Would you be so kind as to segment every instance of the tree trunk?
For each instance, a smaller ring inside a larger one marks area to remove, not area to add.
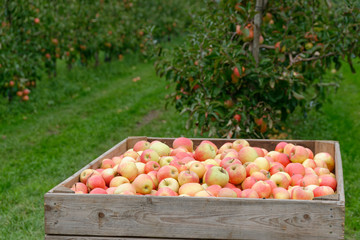
[[[254,18],[254,36],[252,49],[252,53],[256,63],[256,66],[258,66],[259,62],[259,54],[260,56],[259,49],[259,38],[261,33],[261,29],[263,10],[265,5],[265,1],[267,0],[256,0],[256,2],[255,11],[257,12]]]

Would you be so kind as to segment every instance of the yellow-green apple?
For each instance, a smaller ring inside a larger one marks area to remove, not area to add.
[[[97,188],[101,188],[105,189],[106,187],[105,181],[104,180],[102,176],[100,175],[94,175],[90,177],[89,177],[86,184],[88,188],[92,190],[92,189]]]
[[[156,141],[151,142],[149,150],[150,149],[152,149],[156,151],[160,157],[164,156],[168,156],[169,155],[171,151],[170,147],[163,143],[159,141],[155,140]]]
[[[175,159],[171,161],[169,165],[176,167],[180,173],[181,172],[187,170],[188,170],[188,166],[187,168],[186,163],[180,160],[176,159]]]
[[[327,168],[316,167],[314,170],[315,172],[318,176],[328,174],[330,174],[330,170]]]
[[[259,198],[259,196],[255,190],[251,189],[246,189],[242,191],[240,195],[240,198]]]
[[[85,169],[85,170],[81,172],[80,177],[80,182],[84,183],[85,185],[87,181],[87,179],[91,176],[96,175],[100,175],[100,173],[93,169]]]
[[[194,162],[190,165],[189,170],[196,173],[198,175],[199,179],[201,179],[205,173],[206,171],[206,169],[204,165],[200,162],[196,162],[198,161]]]
[[[159,163],[158,163],[154,161],[150,161],[146,163],[144,169],[144,171],[146,174],[152,171],[156,171],[160,169],[160,167]]]
[[[177,193],[170,188],[168,187],[164,187],[157,190],[159,191],[156,192],[156,196],[178,196],[178,193]]]
[[[137,193],[146,194],[150,194],[154,187],[154,183],[152,179],[149,175],[145,174],[141,174],[137,176],[132,183]]]
[[[81,182],[78,182],[74,184],[71,189],[72,190],[76,193],[79,192],[88,193],[88,189],[86,185],[85,184]]]
[[[281,172],[277,172],[279,173],[276,173],[270,177],[270,181],[271,180],[275,183],[277,187],[281,187],[286,189],[288,188],[290,184],[290,180],[288,179],[286,175]]]
[[[160,157],[156,151],[152,149],[147,149],[143,151],[140,157],[140,161],[144,163],[146,163],[150,161],[152,161],[159,162],[160,158]]]
[[[324,160],[319,158],[320,159],[314,159],[315,163],[316,163],[316,167],[327,168],[328,168],[328,167],[325,161]]]
[[[104,170],[101,174],[101,175],[103,178],[107,186],[109,186],[109,185],[111,181],[115,176],[117,174],[116,171],[115,172],[113,168],[108,168]]]
[[[195,151],[194,158],[199,161],[204,161],[208,159],[213,159],[216,155],[216,149],[209,143],[202,143],[197,147]]]
[[[202,162],[205,166],[208,165],[220,166],[220,164],[214,159],[208,159]]]
[[[315,174],[311,174],[309,175],[305,175],[300,182],[300,186],[305,187],[311,185],[319,185],[319,177]]]
[[[101,188],[95,188],[88,193],[90,194],[107,194],[107,191],[105,189]]]
[[[233,144],[230,142],[226,142],[228,143],[225,143],[219,148],[218,153],[222,154],[224,152],[227,150],[232,149]]]
[[[323,196],[335,194],[333,189],[331,187],[327,186],[320,186],[318,187],[313,190],[314,196],[314,197],[318,197]]]
[[[157,173],[157,178],[159,182],[166,178],[172,178],[177,179],[178,177],[179,172],[177,168],[173,166],[167,165],[160,168]]]
[[[309,158],[309,153],[304,147],[300,146],[297,146],[293,147],[291,152],[290,155],[290,161],[294,163],[302,163],[307,159]]]
[[[274,161],[275,159],[275,157],[280,153],[276,151],[271,151],[267,153],[266,156],[271,157]]]
[[[300,186],[302,178],[305,177],[301,174],[294,174],[291,178],[291,182],[290,180],[291,186]]]
[[[170,165],[171,162],[175,160],[177,160],[177,158],[173,156],[162,156],[159,161],[159,163],[161,167],[163,166]]]
[[[312,200],[314,197],[314,195],[312,191],[308,189],[301,187],[294,187],[291,192],[291,199],[304,200]]]
[[[126,157],[132,157],[132,158],[136,160],[134,161],[139,161],[140,156],[139,155],[138,153],[134,151],[129,151],[129,150],[123,154],[124,159]]]
[[[205,172],[205,173],[203,177],[203,182],[207,184],[208,186],[215,185],[213,184],[219,185],[222,187],[226,185],[229,181],[229,175],[227,171],[223,168],[218,166],[214,166]]]
[[[185,163],[186,167],[190,170],[191,165],[194,163],[198,163],[200,162],[196,160],[192,160],[190,161]],[[182,162],[182,159],[181,160]]]
[[[245,180],[246,176],[246,170],[244,166],[240,163],[236,163],[227,167],[226,170],[228,172],[229,176],[229,182],[233,184],[240,184]]]
[[[193,196],[198,197],[214,197],[211,193],[206,190],[203,190],[198,192]]]
[[[282,164],[278,162],[274,162],[269,170],[270,174],[272,175],[278,172],[285,172],[285,168]]]
[[[123,156],[116,156],[112,158],[112,159],[115,164],[115,165],[120,164],[123,158]]]
[[[282,187],[277,187],[273,189],[272,188],[272,192],[273,198],[278,199],[290,199],[290,194],[287,189],[286,189]]]
[[[138,172],[138,174],[144,174],[145,172],[145,163],[140,162],[136,162],[135,164],[137,168]]]
[[[250,146],[250,144],[248,143],[249,142],[243,139],[237,139],[239,140],[235,140],[232,144],[232,148],[236,150],[236,151],[240,151],[241,148],[248,146]]]
[[[316,172],[310,167],[305,167],[305,175],[314,174],[316,175]]]
[[[239,159],[243,164],[247,162],[252,162],[259,156],[257,152],[254,148],[250,147],[244,147],[238,152]]]
[[[183,137],[178,137],[180,138],[176,138],[173,142],[173,147],[174,149],[180,147],[185,147],[189,152],[193,152],[193,143],[191,139]]]
[[[232,149],[228,149],[226,150],[220,155],[220,159],[229,158],[236,158],[237,160],[238,156],[238,152],[236,150]]]
[[[118,167],[117,172],[122,176],[127,178],[131,182],[136,178],[138,174],[138,170],[136,164],[133,162],[124,162],[122,161]],[[124,157],[123,161],[125,159]]]
[[[233,189],[229,188],[225,188],[227,187],[220,189],[218,193],[217,197],[224,197],[233,198],[237,198],[237,194]]]
[[[325,152],[319,152],[321,153],[317,153],[314,157],[314,159],[315,161],[319,159],[323,160],[326,164],[328,169],[331,171],[333,171],[335,167],[335,162],[333,158],[329,153]]]
[[[227,158],[222,159],[220,163],[220,166],[226,169],[227,168],[231,165],[234,164],[242,164],[240,160],[236,159],[237,158],[225,157]]]
[[[204,190],[204,188],[198,183],[184,183],[179,189],[179,195],[186,194],[190,196],[194,196],[197,192]]]
[[[307,189],[312,191],[318,187],[320,186],[317,185],[309,185],[305,187]]]
[[[250,189],[257,181],[254,177],[250,176],[248,177],[242,182],[241,187],[243,190],[248,189]]]
[[[211,145],[212,147],[213,145],[213,147],[217,153],[218,151],[218,147],[212,142],[208,140],[203,140],[200,144],[200,145],[204,143],[207,143]]]
[[[101,168],[104,169],[111,168],[115,166],[115,164],[113,160],[106,158],[107,159],[103,159],[101,163]]]
[[[322,186],[327,186],[331,187],[335,192],[337,186],[337,182],[335,178],[329,174],[324,174],[326,175],[320,175],[319,178],[319,185]]]
[[[206,169],[207,172],[210,168],[211,168],[217,165],[209,164],[204,164],[204,165]],[[204,173],[204,175],[205,175],[205,174]]]
[[[139,141],[134,145],[133,150],[137,152],[140,151],[144,151],[148,149],[149,149],[150,145],[150,142],[149,142],[145,140],[140,140],[142,141]]]
[[[180,172],[178,176],[178,182],[180,185],[181,187],[183,184],[190,183],[199,183],[199,179],[198,175],[194,172],[187,170]]]
[[[287,155],[283,153],[278,153],[280,154],[275,155],[274,160],[274,162],[278,162],[282,164],[285,168],[289,163],[291,163],[290,159],[289,159],[288,155]]]
[[[127,192],[133,192],[131,193],[136,194],[136,190],[134,186],[130,183],[124,183],[120,185],[119,185],[114,192],[114,194],[120,194],[126,191]]]
[[[283,149],[283,153],[288,155],[290,157],[291,152],[293,148],[294,146],[295,148],[295,145],[290,143],[289,143],[285,145]]]
[[[281,153],[285,152],[284,151],[285,146],[289,143],[285,142],[280,142],[276,145],[275,150],[276,151]]]
[[[296,174],[300,174],[304,176],[305,174],[305,170],[304,166],[300,163],[292,163],[288,164],[285,168],[285,171],[291,176],[292,176]]]
[[[255,159],[254,162],[260,169],[263,169],[268,171],[270,168],[270,161],[264,157],[259,157]]]
[[[129,156],[125,157],[122,158],[124,159],[122,159],[120,164],[117,165],[120,165],[122,163],[133,162],[134,163],[137,161],[135,159]]]
[[[155,190],[153,189],[150,194],[150,195],[155,196],[156,196],[157,190]]]
[[[263,174],[265,173],[263,173],[259,171],[260,172],[253,172],[250,176],[254,177],[257,181],[263,180],[262,181],[268,180],[267,179],[267,177]]]
[[[277,187],[276,184],[271,180],[269,179],[264,181],[269,184],[271,187],[271,189],[273,189]]]
[[[312,159],[309,158],[305,160],[302,164],[305,168],[308,167],[313,168],[311,169],[315,169],[317,167],[315,161]]]
[[[106,189],[107,194],[114,194],[114,193],[116,189],[116,187],[108,187],[110,188]]]
[[[99,168],[94,170],[98,171],[97,172],[101,174],[104,170],[105,169]]]
[[[309,155],[309,159],[313,159],[314,158],[314,154],[313,154],[312,150],[308,149],[310,148],[304,148],[308,151]]]
[[[148,175],[152,178],[154,185],[154,189],[157,189],[159,181],[158,182],[157,175],[157,171],[152,171],[146,174]]]
[[[115,177],[110,181],[109,186],[110,187],[117,187],[125,183],[130,183],[130,181],[126,178],[121,176],[117,176]]]
[[[260,157],[264,157],[265,155],[264,150],[263,152],[262,148],[257,147],[253,147],[253,150],[254,148],[257,153],[259,158]]]
[[[260,168],[255,163],[251,162],[248,162],[244,164],[244,166],[246,169],[247,176],[251,176],[252,173],[260,171]]]

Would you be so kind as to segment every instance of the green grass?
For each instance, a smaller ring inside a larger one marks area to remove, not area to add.
[[[159,136],[194,136],[193,131],[185,129],[186,116],[181,116],[172,108],[164,110],[165,96],[171,90],[166,90],[166,82],[156,77],[152,63],[142,63],[134,56],[129,55],[121,62],[113,62],[94,69],[77,67],[68,73],[62,64],[59,68],[59,77],[51,80],[44,79],[31,94],[32,100],[27,103],[14,102],[9,105],[0,99],[0,173],[0,239],[41,239],[44,235],[43,195],[50,189],[127,136],[136,135]],[[287,122],[293,129],[291,137],[295,139],[332,139],[340,141],[344,168],[346,200],[346,239],[360,239],[360,223],[360,193],[357,189],[359,182],[360,156],[358,151],[360,130],[359,126],[360,108],[360,87],[360,74],[352,75],[345,66],[342,70],[345,77],[343,84],[337,93],[332,95],[333,104],[325,104],[322,113],[312,112],[306,120],[298,112]],[[141,80],[133,83],[132,78],[140,76]]]

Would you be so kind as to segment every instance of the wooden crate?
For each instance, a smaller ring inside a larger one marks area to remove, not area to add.
[[[317,239],[344,239],[344,231],[345,203],[341,156],[338,141],[320,141],[286,140],[287,142],[304,146],[309,148],[315,153],[327,151],[335,158],[335,172],[337,180],[337,193],[329,197],[325,197],[310,201],[269,199],[217,198],[139,196],[121,195],[103,195],[75,194],[69,188],[79,180],[80,173],[87,168],[99,168],[102,159],[120,155],[140,140],[159,140],[167,144],[172,145],[173,138],[133,137],[129,137],[115,146],[45,194],[44,200],[45,218],[45,239],[51,240],[58,239],[66,240],[94,239],[183,239]],[[274,149],[279,140],[247,140],[251,145],[268,149]],[[219,146],[226,142],[233,141],[226,139],[209,139]],[[195,147],[204,139],[193,139]]]

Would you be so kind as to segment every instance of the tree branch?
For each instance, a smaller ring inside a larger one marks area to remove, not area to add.
[[[299,54],[295,56],[295,58],[292,57],[291,52],[289,55],[290,64],[288,68],[290,68],[292,65],[297,63],[298,62],[304,62],[317,60],[331,56],[337,55],[335,54],[337,53],[331,52],[330,53],[320,56],[316,56],[308,58],[301,58],[299,55]]]
[[[252,48],[253,57],[254,57],[256,64],[256,66],[258,66],[259,60],[259,40],[261,31],[262,15],[264,4],[264,0],[256,0],[256,4],[255,11],[257,12],[254,18],[254,36]]]

